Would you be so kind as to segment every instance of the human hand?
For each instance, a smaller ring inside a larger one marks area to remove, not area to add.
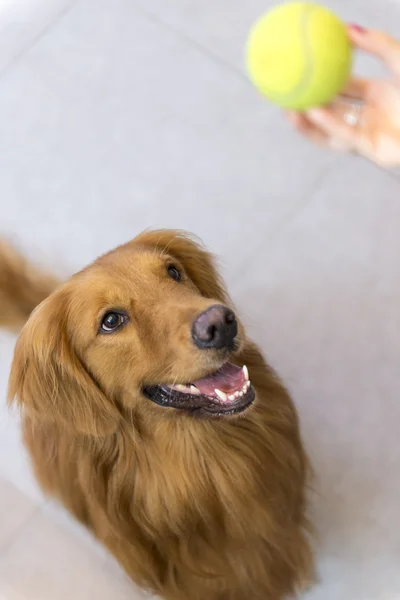
[[[355,48],[365,51],[381,59],[392,73],[392,77],[387,79],[361,79],[353,77],[342,95],[326,108],[313,109],[303,113],[291,111],[286,113],[288,119],[298,131],[317,144],[344,151],[358,153],[383,166],[400,166],[400,42],[381,32],[365,30],[357,25],[348,26],[348,33],[351,41]]]

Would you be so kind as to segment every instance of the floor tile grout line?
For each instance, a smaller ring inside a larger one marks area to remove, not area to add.
[[[260,243],[253,248],[253,252],[257,254],[262,244],[264,254],[267,254],[278,237],[289,223],[309,205],[313,202],[315,196],[324,180],[337,165],[341,163],[341,157],[336,157],[329,164],[322,167],[320,172],[315,178],[309,188],[304,194],[301,200],[279,220],[275,228],[268,237],[267,242],[264,238]],[[241,264],[235,276],[241,276],[246,265],[248,259],[246,259],[245,264]]]
[[[59,22],[81,1],[79,0],[71,0],[67,6],[62,9],[43,27],[38,34],[11,59],[0,71],[0,79],[11,68],[15,65],[40,42],[41,39]]]
[[[154,12],[147,10],[135,2],[135,7],[136,11],[145,16],[153,22],[168,30],[187,43],[198,50],[204,55],[215,62],[228,69],[232,73],[250,86],[252,85],[245,73],[245,72],[216,52],[204,45],[198,40],[190,36],[183,33],[181,29],[168,22]],[[400,179],[391,170],[375,165],[379,169],[389,175],[393,179],[400,183]]]
[[[332,170],[340,166],[344,161],[349,159],[347,155],[338,155],[333,161],[321,169],[321,171],[316,177],[309,190],[303,195],[308,199],[305,201],[300,200],[298,204],[290,210],[282,218],[278,223],[274,231],[268,236],[268,240],[264,248],[267,253],[276,239],[288,224],[303,210],[312,202],[321,185]],[[359,156],[357,158],[372,165],[373,168],[400,184],[399,180],[392,171],[371,163],[369,159]],[[237,272],[238,277],[241,275],[245,265],[241,264]],[[253,252],[257,252],[261,245],[254,246]],[[351,155],[350,159],[354,159]],[[262,243],[266,243],[264,239]]]
[[[180,29],[169,23],[155,13],[147,10],[135,3],[134,9],[151,21],[175,35],[191,46],[197,49],[200,53],[229,70],[233,74],[249,85],[250,83],[244,72],[233,64],[194,38],[183,33]],[[313,184],[314,188],[306,195],[308,199],[304,202],[301,201],[279,221],[274,231],[269,237],[267,248],[271,246],[276,238],[288,223],[302,210],[312,201],[319,185],[332,168],[340,161],[336,159],[326,167],[320,175],[316,177]],[[38,44],[41,39],[60,21],[81,1],[79,0],[72,0],[69,4],[56,15],[31,42],[31,43],[20,51],[4,68],[0,70],[0,78],[10,68],[14,65],[27,53]],[[400,184],[399,180],[394,173],[381,167],[377,166],[378,169],[385,173],[392,179]],[[242,270],[242,265],[239,269],[239,275]],[[257,251],[257,247],[253,250]]]
[[[196,49],[201,53],[213,61],[218,63],[226,68],[242,80],[250,85],[250,83],[244,72],[229,61],[213,51],[194,38],[182,32],[179,28],[175,27],[160,17],[154,12],[146,10],[141,6],[135,3],[134,8],[137,13],[141,14],[164,29],[169,31],[177,37]],[[40,40],[82,0],[71,0],[71,2],[63,9],[35,36],[33,40],[5,65],[0,71],[0,77],[10,68],[14,65],[27,53],[38,44]]]
[[[396,181],[399,185],[400,183],[400,173],[397,174],[397,176],[392,168],[386,168],[382,166],[378,165],[374,165],[379,171],[384,173],[390,177],[393,181]]]
[[[8,552],[12,547],[15,542],[20,536],[25,527],[35,520],[42,511],[42,506],[38,504],[38,505],[34,507],[31,513],[25,518],[11,535],[5,542],[0,545],[0,561]]]
[[[219,54],[215,52],[194,38],[186,34],[179,28],[169,23],[155,13],[144,8],[136,3],[135,4],[135,10],[139,13],[146,17],[151,21],[157,24],[163,28],[169,31],[213,61],[218,63],[222,66],[226,68],[250,86],[251,84],[244,72],[228,60],[224,58]]]
[[[388,177],[393,181],[400,185],[400,173],[398,172],[396,176],[393,168],[383,166],[375,163],[368,158],[361,155],[357,155],[358,159],[369,165],[376,171],[381,174]]]

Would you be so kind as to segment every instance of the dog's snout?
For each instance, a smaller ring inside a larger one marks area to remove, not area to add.
[[[197,347],[201,349],[226,349],[233,350],[234,346],[234,342],[238,332],[238,325],[234,312],[223,305],[214,305],[209,308],[198,316],[193,324],[192,331],[192,337]]]

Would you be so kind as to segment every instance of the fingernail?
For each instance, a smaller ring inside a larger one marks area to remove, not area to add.
[[[323,109],[317,108],[312,108],[314,109],[309,109],[306,114],[313,122],[318,124],[322,122],[324,122],[324,118],[325,114]]]
[[[307,111],[307,115],[313,118],[320,118],[323,114],[323,110],[319,108],[312,108]]]
[[[359,34],[365,34],[367,31],[364,27],[360,26],[361,25],[351,23],[349,26],[355,32]]]

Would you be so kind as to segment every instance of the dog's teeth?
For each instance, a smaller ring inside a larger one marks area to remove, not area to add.
[[[230,401],[234,401],[235,399],[235,394],[232,394],[228,396],[228,397]]]
[[[240,391],[239,394],[240,397],[243,397],[244,393],[244,391]]]
[[[178,384],[174,386],[174,390],[175,389],[180,392],[187,392],[187,387],[181,384]]]
[[[246,365],[245,364],[242,368],[246,381],[249,381],[249,374],[248,369]]]
[[[218,389],[215,389],[215,393],[222,401],[226,401],[228,397],[227,398],[227,394]]]
[[[250,381],[247,381],[246,384],[246,390],[248,390],[249,389],[251,384]]]
[[[240,396],[240,391],[236,391],[238,392],[235,392],[234,396],[236,397],[234,398],[239,398]]]
[[[200,395],[201,393],[200,391],[196,386],[192,385],[190,387],[190,393],[193,395]]]

